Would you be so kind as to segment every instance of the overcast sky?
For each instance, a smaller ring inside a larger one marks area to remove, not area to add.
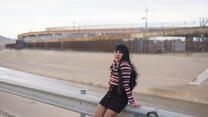
[[[113,24],[144,23],[144,19],[143,21],[141,17],[145,17],[145,8],[149,8],[148,15],[148,23],[159,22],[174,22],[195,21],[199,21],[200,18],[204,17],[208,18],[208,0],[0,0],[0,35],[12,38],[16,38],[18,34],[27,32],[32,31],[42,31],[46,29],[44,28],[50,27],[73,26],[73,21],[77,25],[84,25],[107,24]]]

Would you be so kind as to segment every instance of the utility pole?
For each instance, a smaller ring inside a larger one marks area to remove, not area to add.
[[[208,18],[201,18],[200,21],[200,25],[201,27],[205,27],[208,23]]]
[[[148,20],[147,16],[148,16],[147,12],[148,14],[148,9],[146,7],[145,12],[145,20],[146,18],[145,25],[145,38],[144,43],[145,41],[144,47],[145,45],[145,51],[144,49],[145,53],[148,53],[148,39],[147,35],[148,29],[148,21],[146,20]]]
[[[75,19],[73,22],[73,33],[75,33]]]
[[[206,26],[208,23],[208,18],[200,18],[200,27],[206,27]],[[202,46],[201,51],[204,51],[204,48],[206,44],[205,42],[205,38],[203,34],[201,34],[201,37],[200,37],[202,41]]]
[[[147,21],[147,17],[148,9],[146,7],[145,12],[145,20],[146,18],[145,27],[145,32],[147,33],[148,24]]]

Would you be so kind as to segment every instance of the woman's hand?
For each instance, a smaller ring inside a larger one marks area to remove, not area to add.
[[[131,108],[139,107],[138,108],[142,106],[142,105],[135,103],[131,105]]]

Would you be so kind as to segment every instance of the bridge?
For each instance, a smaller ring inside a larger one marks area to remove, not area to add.
[[[51,30],[36,32],[31,32],[20,34],[19,33],[17,42],[14,42],[6,45],[9,47],[13,48],[15,47],[20,48],[24,45],[22,44],[25,43],[26,47],[31,48],[42,48],[42,49],[46,48],[51,49],[55,48],[57,49],[78,48],[89,49],[90,46],[96,50],[108,51],[112,50],[112,43],[117,42],[119,42],[125,39],[147,39],[153,37],[185,37],[185,45],[186,51],[192,51],[194,47],[194,40],[192,40],[196,37],[199,38],[202,42],[203,44],[196,48],[205,48],[202,50],[208,50],[207,42],[203,40],[207,39],[208,35],[208,27],[206,26],[202,26],[200,27],[192,27],[158,28],[148,28],[148,32],[147,30],[146,32],[144,28],[136,28],[114,29],[90,29],[68,30]],[[145,49],[148,49],[148,43],[150,42],[143,41],[145,42],[140,42],[141,44],[140,45],[144,50],[135,50],[138,51],[143,51],[143,53]],[[134,44],[135,48],[139,46]],[[127,45],[132,46],[132,45],[127,43]],[[151,47],[152,48],[155,46]]]
[[[194,37],[200,37],[203,35],[204,37],[208,37],[208,27],[206,26],[202,26],[204,27],[189,27],[163,28],[150,28],[149,27],[148,32],[144,32],[144,29],[140,28],[135,28],[117,29],[89,29],[71,30],[58,30],[50,31],[32,32],[20,34],[18,35],[18,39],[23,39],[28,36],[34,36],[52,34],[57,34],[72,33],[70,34],[77,33],[108,33],[114,35],[113,39],[111,36],[106,35],[102,35],[94,36],[91,38],[83,38],[83,36],[81,40],[78,36],[77,39],[73,39],[73,41],[88,40],[98,40],[98,38],[101,40],[106,40],[118,39],[127,38],[125,37],[134,38],[139,38],[137,39],[144,38],[154,37],[163,36],[181,36],[185,37],[189,36]]]
[[[175,36],[190,37],[201,37],[203,35],[204,37],[208,37],[208,27],[184,27],[182,28],[174,28],[164,29],[160,29],[155,31],[151,31],[146,33],[141,33],[131,34],[131,37],[134,38],[145,38],[152,37],[165,36],[163,37],[170,36]]]

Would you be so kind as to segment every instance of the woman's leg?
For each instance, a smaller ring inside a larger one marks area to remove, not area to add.
[[[103,117],[115,117],[118,113],[109,109],[107,109]]]
[[[103,117],[105,112],[106,112],[106,108],[104,107],[100,104],[99,103],[96,109],[96,113],[95,111],[94,117]]]

